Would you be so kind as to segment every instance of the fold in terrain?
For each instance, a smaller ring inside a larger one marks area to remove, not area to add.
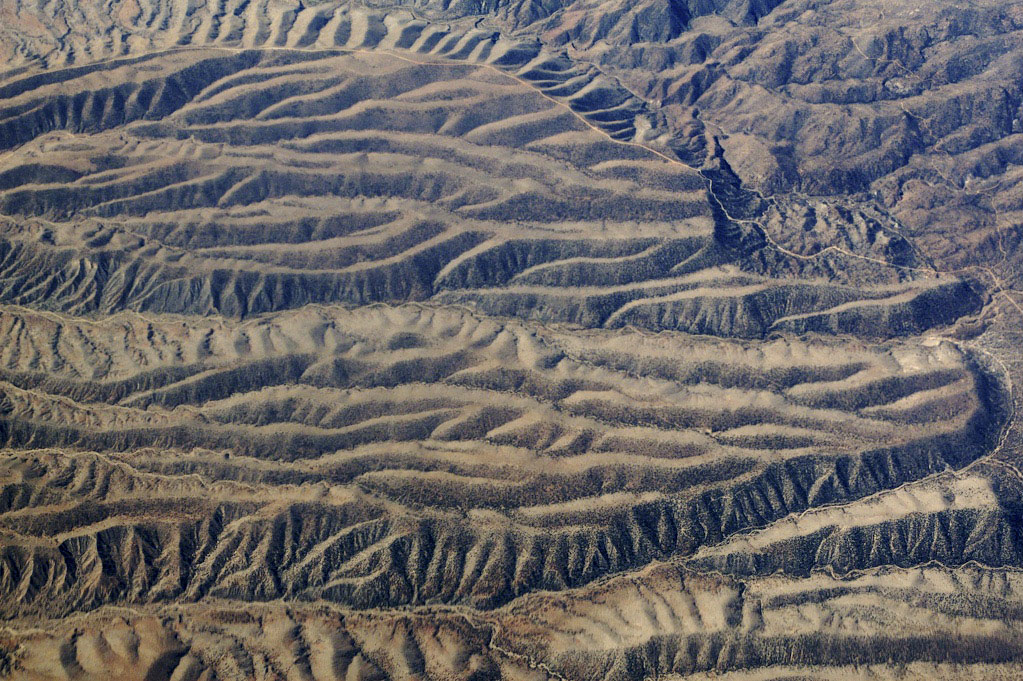
[[[422,2],[410,9],[342,2],[119,0],[107,4],[10,0],[0,7],[0,448],[0,674],[22,679],[466,679],[1012,679],[1019,675],[1023,489],[1017,410],[1021,377],[1017,237],[1020,13],[1007,5],[882,7],[860,2]]]
[[[357,608],[445,603],[491,608],[530,591],[567,589],[677,555],[803,510],[848,501],[974,461],[993,446],[1001,421],[998,388],[979,366],[950,343],[894,345],[885,349],[836,341],[781,339],[758,344],[632,331],[557,331],[518,322],[499,322],[449,308],[310,308],[242,322],[123,313],[99,322],[5,309],[1,432],[11,452],[5,463],[0,571],[8,616],[180,599],[322,599]],[[1019,564],[1019,539],[1013,534],[1002,549],[982,555],[991,563]],[[936,557],[965,563],[978,555],[975,548]]]

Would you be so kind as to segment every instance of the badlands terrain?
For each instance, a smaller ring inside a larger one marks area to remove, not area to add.
[[[372,0],[0,0],[0,677],[39,680],[593,680],[1018,679],[1023,675],[1023,437],[1019,417],[1023,353],[1023,4],[1001,1],[785,0]]]

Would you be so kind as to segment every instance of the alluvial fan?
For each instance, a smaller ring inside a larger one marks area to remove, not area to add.
[[[870,17],[866,0],[819,8],[810,3],[414,3],[414,8],[341,2],[120,0],[105,5],[0,0],[0,616],[0,674],[25,679],[643,679],[651,677],[751,679],[1016,678],[1023,653],[1023,479],[1014,385],[1023,378],[1017,244],[1014,122],[992,136],[952,120],[922,128],[919,101],[954,88],[983,116],[1022,117],[1018,92],[1005,88],[992,114],[982,96],[1018,67],[1018,8],[942,9],[948,25],[901,9],[858,25],[849,51],[820,53],[823,20]],[[917,186],[944,154],[961,204],[953,210]],[[853,145],[843,117],[830,156],[807,140],[837,114],[860,116],[864,139]],[[989,153],[958,186],[954,175],[987,144]],[[1001,41],[973,37],[976,27],[996,28]],[[892,101],[904,107],[901,128],[890,121]]]

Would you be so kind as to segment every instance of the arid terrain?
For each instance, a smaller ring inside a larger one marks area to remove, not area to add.
[[[0,677],[24,680],[520,681],[1021,679],[1023,672],[1023,356],[1023,2],[792,0],[372,0],[0,0]]]

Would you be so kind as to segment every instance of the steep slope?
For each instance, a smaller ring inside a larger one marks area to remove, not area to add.
[[[310,308],[246,322],[119,315],[99,323],[6,309],[1,432],[6,446],[28,450],[7,459],[0,581],[7,615],[93,608],[104,603],[223,597],[249,600],[324,599],[355,607],[443,602],[492,607],[528,591],[563,589],[675,555],[807,508],[848,501],[978,459],[994,444],[1000,425],[998,386],[951,343],[876,348],[824,341],[778,340],[756,346],[676,335],[611,332],[566,333],[512,322],[500,323],[447,308]],[[1014,539],[994,563],[1019,564],[1019,542]],[[97,452],[71,454],[40,447]]]
[[[863,0],[623,3],[616,0],[374,3],[286,0],[46,2],[0,1],[0,448],[0,674],[23,679],[683,679],[1011,679],[1019,676],[1023,490],[1018,384],[1023,378],[1018,235],[1019,6],[996,2],[920,7]]]
[[[32,76],[11,82],[1,115],[8,147],[19,147],[0,167],[0,211],[7,217],[0,238],[0,300],[87,315],[128,310],[245,316],[316,303],[360,304],[429,299],[472,306],[489,314],[589,326],[631,326],[750,338],[778,331],[905,335],[944,325],[980,307],[982,296],[971,282],[904,268],[913,253],[899,248],[836,281],[802,255],[767,245],[758,229],[728,216],[744,202],[721,160],[696,170],[671,157],[674,148],[615,141],[641,133],[600,113],[620,109],[621,92],[584,73],[556,98],[529,85],[540,68],[555,68],[542,54],[521,67],[422,62],[418,58],[318,50],[268,51],[187,50],[62,72],[54,83]],[[490,62],[513,47],[484,40]]]
[[[1012,679],[1021,646],[1020,576],[976,568],[907,570],[887,569],[846,581],[823,576],[800,580],[775,576],[745,583],[691,572],[669,565],[658,565],[634,574],[553,598],[528,597],[498,612],[479,616],[450,611],[346,613],[322,606],[295,604],[284,609],[255,603],[240,609],[225,603],[162,608],[146,615],[127,612],[84,616],[77,627],[61,623],[11,636],[6,643],[18,651],[3,658],[18,667],[18,678],[109,678],[110,674],[149,678],[354,680],[416,678],[461,679],[625,679],[655,677],[677,679],[791,679],[795,678],[840,679]]]

